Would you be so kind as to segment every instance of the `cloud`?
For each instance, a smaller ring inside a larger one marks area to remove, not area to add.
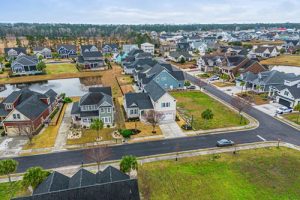
[[[82,23],[105,24],[141,24],[164,23],[236,23],[277,22],[300,22],[300,0],[278,0],[274,1],[266,0],[199,0],[195,1],[188,0],[184,1],[180,0],[114,0],[36,0],[20,0],[16,1],[8,0],[3,0],[2,5],[2,10],[0,13],[0,18],[2,22],[37,22],[60,23]]]

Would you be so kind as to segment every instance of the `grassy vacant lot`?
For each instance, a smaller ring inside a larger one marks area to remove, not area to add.
[[[7,182],[8,183],[0,183],[0,199],[3,200],[8,200],[10,199],[11,191],[10,193],[11,188],[12,188],[12,191],[13,197],[17,197],[30,195],[30,192],[22,186],[22,182],[20,181],[16,181],[18,182],[13,182],[13,183],[12,187],[9,186],[11,185]]]
[[[261,61],[261,64],[266,65],[277,65],[292,66],[296,66],[300,67],[300,56],[298,55],[284,55],[276,57]]]
[[[125,85],[132,84],[133,83],[133,79],[129,76],[126,75],[122,76],[117,77],[117,79],[120,85]]]
[[[300,120],[299,113],[293,113],[289,114],[283,115],[284,118],[297,124],[300,125]],[[299,120],[298,122],[298,118],[299,116]]]
[[[213,82],[212,84],[218,87],[230,87],[235,86],[235,83],[229,82],[224,82],[220,81],[218,82]]]
[[[196,200],[239,200],[243,199],[252,200],[268,199],[277,200],[300,199],[300,152],[282,147],[280,148],[270,148],[253,150],[241,151],[234,155],[231,153],[216,155],[211,155],[180,159],[177,161],[162,161],[151,163],[147,163],[139,166],[138,177],[140,191],[145,199],[158,200],[179,200],[183,199]]]
[[[224,128],[229,127],[240,126],[240,118],[238,114],[226,106],[217,101],[205,94],[201,92],[197,91],[191,92],[171,92],[172,96],[177,100],[177,106],[185,112],[183,113],[189,117],[194,116],[194,121],[193,126],[196,130],[205,129],[209,129]],[[214,118],[206,123],[201,117],[201,113],[207,109],[211,109],[214,114]],[[241,125],[245,125],[245,123]]]
[[[56,126],[49,126],[47,127],[40,133],[33,138],[31,146],[28,142],[23,148],[23,150],[31,149],[46,148],[53,147],[55,143],[57,134],[58,134],[59,128],[62,122],[63,118],[67,105],[66,103],[63,108],[61,109],[63,109],[59,118]],[[57,116],[59,113],[58,111]]]
[[[52,75],[50,74],[54,74],[71,73],[79,73],[79,72],[76,67],[75,64],[71,63],[61,63],[59,64],[47,64],[46,70],[47,74]]]
[[[253,92],[244,92],[237,94],[237,95],[242,98],[246,98],[251,97],[253,101],[253,103],[257,105],[261,105],[269,103],[268,96],[268,94],[266,93],[262,93],[258,94]]]
[[[67,141],[67,145],[73,145],[80,144],[91,143],[96,142],[96,138],[98,137],[97,131],[90,129],[86,130],[83,130],[82,135],[83,136],[79,139],[68,139]],[[106,141],[111,140],[113,139],[111,133],[116,129],[107,128],[103,128],[105,129],[100,130],[100,137],[102,137],[102,141]]]
[[[285,42],[281,41],[267,41],[257,40],[253,40],[249,42],[243,42],[243,45],[250,45],[248,44],[253,45],[259,45],[257,46],[262,45],[281,45]]]

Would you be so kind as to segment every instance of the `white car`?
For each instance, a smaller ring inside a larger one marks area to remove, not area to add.
[[[276,111],[277,114],[281,114],[290,113],[294,110],[293,109],[285,106],[278,108]]]

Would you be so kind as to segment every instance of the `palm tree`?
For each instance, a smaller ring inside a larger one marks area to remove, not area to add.
[[[138,163],[136,157],[131,155],[127,155],[129,156],[123,156],[121,161],[120,164],[120,170],[125,173],[129,173],[130,175],[131,170],[137,170],[138,168]]]
[[[207,125],[208,120],[209,120],[213,119],[214,115],[211,109],[205,109],[207,110],[203,111],[201,115],[202,119],[206,120],[205,121],[205,128]]]
[[[297,123],[299,124],[300,112],[300,103],[298,103],[294,108],[295,111],[298,111]]]
[[[10,185],[10,194],[12,198],[13,196],[13,186],[11,180],[11,174],[15,172],[16,172],[18,164],[18,162],[12,159],[9,159],[5,160],[1,160],[0,163],[0,175],[6,175],[8,177]]]
[[[27,170],[23,177],[23,181],[22,182],[25,187],[31,187],[31,189],[34,189],[49,176],[50,172],[44,170],[43,168],[39,167],[32,167],[28,169]]]
[[[97,138],[99,141],[100,137],[100,130],[102,130],[104,125],[102,120],[98,119],[95,120],[94,119],[91,125],[91,127],[92,129],[97,131]]]

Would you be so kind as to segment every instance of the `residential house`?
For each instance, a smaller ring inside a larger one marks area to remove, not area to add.
[[[17,59],[12,62],[11,66],[11,70],[14,75],[25,75],[36,74],[41,73],[41,71],[37,69],[38,61],[37,57],[33,56],[21,55],[17,57]]]
[[[14,198],[14,200],[65,200],[69,199],[76,200],[88,200],[97,199],[110,200],[114,199],[135,200],[139,200],[140,198],[139,194],[138,183],[136,179],[130,179],[129,175],[126,174],[115,168],[109,165],[104,171],[100,171],[95,174],[82,168],[77,171],[73,176],[69,177],[58,172],[54,171],[43,181],[34,189],[31,196]]]
[[[261,46],[254,49],[254,54],[255,52],[256,56],[263,58],[267,58],[274,57],[278,56],[280,53],[277,48],[278,47],[272,46]]]
[[[119,64],[120,64],[125,60],[128,55],[129,54],[125,53],[122,52],[117,55],[115,57],[114,61]]]
[[[146,53],[150,53],[150,54],[154,55],[155,47],[153,44],[149,43],[144,43],[142,44],[141,45],[141,50],[142,50]]]
[[[192,51],[198,51],[200,55],[205,55],[205,53],[207,50],[208,49],[207,44],[204,44],[206,43],[200,41],[200,43],[198,40],[197,42],[193,42],[190,44],[190,48],[194,50]]]
[[[167,57],[171,60],[175,62],[179,62],[178,63],[182,61],[182,60],[187,61],[191,61],[193,57],[192,57],[191,53],[190,55],[187,51],[173,51],[175,52],[170,52],[169,56]]]
[[[288,81],[293,79],[297,76],[293,73],[285,73],[274,70],[272,71],[264,71],[257,74],[251,73],[253,72],[248,72],[241,74],[240,79],[241,81],[245,82],[246,89],[247,88],[260,92],[269,92],[271,87],[276,87],[282,85],[284,85],[285,81]]]
[[[74,45],[70,45],[62,44],[57,46],[57,52],[61,58],[75,58],[77,57],[77,53],[76,46]]]
[[[141,69],[137,68],[135,70],[133,74],[138,86],[142,91],[148,83],[149,84],[152,81],[156,82],[159,86],[165,90],[170,90],[183,88],[185,79],[184,74],[181,70],[174,70],[170,64],[166,64],[158,63],[151,67],[148,65],[143,65]]]
[[[281,85],[271,86],[269,92],[269,96],[274,98],[276,102],[282,105],[293,108],[297,105],[300,104],[300,76],[297,76],[297,77],[287,80],[285,80],[283,85]]]
[[[176,51],[176,44],[171,44],[173,43],[169,44],[160,45],[160,50],[159,48],[160,54],[164,57],[170,56],[169,55],[169,53],[173,51]]]
[[[180,42],[178,43],[177,44],[177,49],[178,51],[182,51],[186,52],[190,51],[190,44],[187,42]]]
[[[90,126],[94,119],[98,119],[102,120],[105,125],[113,126],[114,122],[114,110],[115,112],[114,105],[112,95],[111,87],[90,87],[88,93],[81,97],[79,102],[74,103],[71,111],[72,119],[73,123],[79,125],[83,127],[90,127]]]
[[[48,59],[52,58],[52,53],[50,48],[44,47],[35,47],[33,50],[34,56],[35,54],[38,59],[41,55],[44,59]]]
[[[133,74],[133,70],[138,67],[146,64],[150,66],[154,66],[157,62],[158,61],[151,59],[153,58],[146,58],[144,59],[139,59],[135,60],[132,62],[124,63],[123,65],[123,69],[125,73],[125,74],[129,74],[131,75]]]
[[[168,93],[162,88],[154,81],[152,81],[146,85],[144,89],[144,93],[131,93],[125,94],[124,99],[124,108],[128,119],[138,118],[142,121],[146,121],[144,116],[147,111],[152,110],[158,113],[162,113],[163,117],[161,118],[160,123],[167,123],[175,121],[176,115],[176,100]]]
[[[15,59],[20,55],[26,55],[26,48],[22,47],[18,47],[14,48],[4,48],[4,51],[8,61],[9,59],[10,61]]]
[[[136,44],[127,44],[123,45],[123,47],[122,52],[127,53],[127,54],[131,51],[135,49],[139,49],[138,45]]]
[[[105,62],[102,54],[95,46],[91,45],[84,45],[82,46],[81,47],[81,54],[77,59],[77,65],[83,69],[90,69],[92,70],[105,69]]]
[[[234,79],[238,72],[240,68],[246,64],[250,60],[247,57],[243,56],[226,56],[225,59],[225,63],[227,64],[223,64],[220,69],[223,74],[226,74],[230,76],[232,80],[233,79]]]
[[[115,54],[119,53],[119,46],[116,44],[104,44],[102,47],[102,53],[104,54],[108,54],[110,53]]]
[[[205,72],[212,72],[216,69],[214,68],[220,68],[222,65],[225,59],[225,57],[224,56],[206,55],[205,56],[201,56],[197,61],[198,68],[202,71]]]
[[[44,94],[32,91],[28,89],[21,89],[23,90],[13,92],[6,98],[0,104],[0,114],[1,116],[5,133],[9,136],[14,136],[26,134],[28,130],[32,133],[38,133],[38,132],[46,120],[47,121],[50,115],[55,109],[57,105],[58,101],[58,94],[51,89],[44,93]]]

